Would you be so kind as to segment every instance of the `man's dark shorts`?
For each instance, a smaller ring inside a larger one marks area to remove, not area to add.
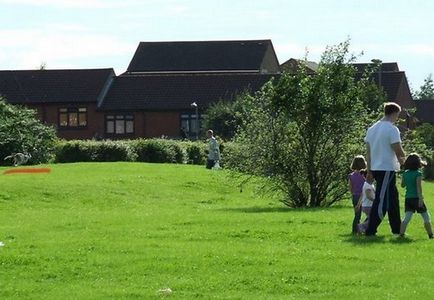
[[[215,164],[215,160],[207,159],[207,163],[206,167],[207,169],[211,169],[213,168]]]
[[[427,209],[424,203],[422,207],[419,207],[419,199],[417,198],[406,198],[405,201],[405,212],[409,211],[415,213],[413,212],[422,213],[427,212]]]

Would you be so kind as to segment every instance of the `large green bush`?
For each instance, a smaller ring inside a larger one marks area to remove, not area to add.
[[[427,165],[424,169],[424,175],[425,179],[432,180],[434,179],[434,126],[427,124],[423,124],[414,130],[405,133],[403,142],[405,150],[407,154],[414,152],[419,153],[422,157],[427,163]]]
[[[238,144],[245,145],[237,153],[246,159],[235,160],[237,169],[268,179],[267,188],[285,196],[280,200],[288,206],[305,207],[327,206],[344,199],[348,191],[347,178],[349,162],[353,156],[364,152],[365,148],[363,140],[369,119],[369,109],[365,98],[375,92],[368,73],[360,80],[356,78],[356,71],[351,64],[357,59],[348,52],[349,41],[336,46],[328,48],[322,56],[318,70],[313,76],[304,71],[293,74],[284,73],[280,78],[266,84],[261,91],[254,96],[247,96],[242,100],[244,108],[243,123],[235,139]],[[377,89],[378,99],[381,99],[381,91]]]
[[[31,158],[28,162],[29,164],[46,163],[52,158],[55,142],[57,138],[54,128],[44,125],[37,119],[35,111],[21,106],[13,105],[7,103],[0,97],[0,164],[12,164],[11,160],[5,161],[4,158],[14,153],[19,153],[30,154]]]
[[[207,153],[206,155],[207,148],[207,144],[199,141],[193,142],[189,141],[185,142],[185,141],[181,143],[181,145],[185,150],[187,158],[187,163],[189,164],[193,164],[200,165],[205,164]]]
[[[56,156],[55,161],[61,163],[73,162],[110,161],[134,161],[156,163],[185,163],[202,165],[205,164],[207,155],[207,143],[199,141],[194,142],[190,141],[185,141],[158,139],[137,139],[139,140],[116,141],[75,140],[69,141],[62,140],[57,143],[55,152]]]
[[[129,143],[122,141],[97,141],[87,140],[83,141],[79,140],[73,141],[60,141],[56,146],[56,156],[55,161],[63,163],[70,162],[88,162],[92,161],[99,162],[122,161],[130,161],[135,159],[134,154],[130,148]]]
[[[85,162],[92,161],[92,157],[91,152],[88,147],[85,147],[85,142],[81,141],[61,141],[57,143],[55,151],[55,162],[65,163],[76,162]]]
[[[137,161],[145,162],[158,163],[184,163],[187,159],[185,150],[181,147],[180,142],[170,140],[158,139],[139,139],[131,142],[132,149],[136,153],[137,157]]]
[[[235,100],[231,101],[225,100],[221,100],[211,105],[207,110],[203,121],[203,125],[204,129],[212,129],[214,133],[224,140],[230,140],[232,139],[242,123],[243,108],[242,103],[239,99],[241,99],[247,95],[248,95],[247,91],[242,94],[238,96]]]

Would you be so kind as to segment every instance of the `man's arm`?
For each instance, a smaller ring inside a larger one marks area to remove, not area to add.
[[[403,165],[405,161],[405,153],[400,142],[396,143],[391,144],[392,148],[394,151],[400,164]]]
[[[367,171],[368,172],[372,171],[371,170],[371,162],[370,147],[369,143],[366,143],[366,147],[367,151],[366,155]]]

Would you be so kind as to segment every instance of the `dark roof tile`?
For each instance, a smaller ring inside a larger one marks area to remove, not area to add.
[[[397,63],[395,62],[392,62],[388,63],[381,63],[381,71],[384,72],[396,72],[400,71]],[[365,70],[368,66],[372,66],[372,63],[354,63],[353,66],[356,67],[358,73],[359,72],[364,72]]]
[[[8,102],[15,104],[59,103],[90,102],[96,102],[102,90],[109,78],[115,75],[113,69],[109,68],[107,69],[83,69],[61,70],[28,70],[6,71],[0,71],[0,95],[4,96]]]
[[[264,83],[271,79],[271,75],[249,74],[185,74],[183,75],[156,75],[134,76],[122,76],[116,77],[101,107],[104,110],[178,110],[189,109],[192,102],[196,102],[200,108],[208,107],[208,105],[221,99],[232,100],[236,94],[244,92],[245,90],[256,91],[260,89]]]
[[[414,100],[414,103],[416,107],[416,116],[419,121],[423,123],[425,122],[428,123],[434,124],[434,99],[429,99],[427,100]]]
[[[128,67],[127,72],[193,72],[204,71],[208,72],[213,71],[252,71],[261,72],[264,68],[270,73],[275,73],[279,72],[279,64],[274,49],[270,40],[247,40],[243,41],[200,41],[178,42],[141,42],[138,47]]]

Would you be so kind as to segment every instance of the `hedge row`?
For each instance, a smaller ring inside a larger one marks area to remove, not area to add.
[[[55,162],[63,163],[72,162],[102,162],[125,161],[132,161],[158,163],[176,163],[205,164],[206,158],[207,144],[202,142],[177,141],[173,140],[154,139],[138,139],[140,140],[120,141],[97,141],[85,140],[61,141],[57,143],[55,151]]]

